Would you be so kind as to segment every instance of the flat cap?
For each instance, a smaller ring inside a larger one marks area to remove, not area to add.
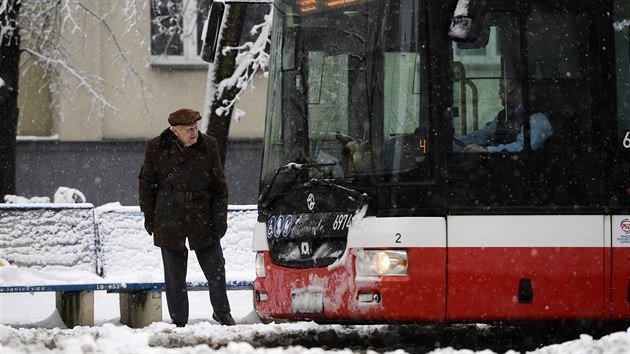
[[[168,118],[168,121],[171,126],[184,125],[188,125],[194,123],[198,121],[202,118],[200,112],[190,109],[186,108],[182,108],[170,114]]]

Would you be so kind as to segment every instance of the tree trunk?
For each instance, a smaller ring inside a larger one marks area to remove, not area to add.
[[[227,26],[222,34],[222,39],[218,46],[218,53],[215,65],[215,82],[213,86],[232,75],[236,67],[235,59],[237,55],[236,51],[229,51],[226,56],[221,53],[222,48],[230,46],[234,47],[239,44],[244,21],[247,9],[246,5],[231,4],[229,8],[229,12],[227,18]],[[234,99],[239,92],[238,88],[234,87],[224,91],[221,96],[215,97],[210,108],[208,122],[207,133],[215,138],[218,143],[222,163],[225,167],[225,160],[228,136],[233,109],[226,110],[221,116],[216,114],[217,109],[223,106],[222,102],[226,100],[230,101]]]
[[[21,4],[21,0],[9,0],[5,11],[0,14],[0,32],[5,33],[0,39],[0,199],[0,203],[4,201],[4,194],[16,194],[16,144],[18,109],[18,79],[19,75],[20,41],[18,26],[18,15]]]

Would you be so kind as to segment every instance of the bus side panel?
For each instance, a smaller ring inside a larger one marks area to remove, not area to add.
[[[408,276],[402,277],[384,277],[374,286],[369,286],[370,278],[355,277],[358,291],[380,291],[383,307],[379,310],[378,317],[383,319],[407,321],[443,321],[445,317],[446,273],[445,274],[446,257],[445,248],[407,248],[409,263]]]
[[[264,292],[268,297],[267,301],[259,301],[258,295],[256,301],[256,310],[262,318],[301,318],[356,321],[440,321],[444,319],[445,311],[445,254],[444,249],[432,248],[415,248],[409,250],[410,266],[408,276],[372,277],[358,277],[354,275],[353,266],[354,256],[348,257],[343,265],[329,268],[301,269],[292,269],[271,264],[269,256],[265,251],[266,277],[255,279],[254,292]],[[323,292],[323,313],[296,313],[292,306],[292,293],[305,291],[314,293]],[[363,303],[359,301],[359,293],[377,294],[379,301],[372,303]]]
[[[602,272],[604,260],[601,248],[459,248],[451,249],[449,255],[449,268],[448,319],[455,320],[536,319],[573,318],[601,318],[603,309],[603,276]]]
[[[448,218],[448,261],[447,320],[541,319],[568,318],[604,318],[604,275],[605,271],[604,230],[603,216],[580,215],[576,216],[454,216]]]
[[[626,319],[630,318],[630,215],[623,216],[613,216],[611,225],[612,233],[612,319]]]
[[[258,250],[264,252],[266,277],[256,278],[254,286],[256,311],[265,318],[299,318],[358,321],[441,321],[445,319],[446,273],[446,222],[444,218],[385,218],[365,217],[352,225],[348,235],[348,247],[344,256],[335,264],[327,267],[303,269],[288,268],[272,264],[269,252],[261,246],[263,241],[258,242]],[[408,273],[404,276],[357,276],[355,270],[355,253],[360,249],[406,250],[408,257]],[[311,299],[317,299],[317,293],[323,293],[323,312],[299,313],[292,304],[297,294],[314,293]],[[359,293],[376,295],[377,301],[367,302],[359,300]],[[267,300],[261,302],[258,293],[264,293]]]

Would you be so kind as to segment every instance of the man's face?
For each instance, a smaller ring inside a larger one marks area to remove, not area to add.
[[[191,146],[191,145],[195,144],[197,140],[199,135],[197,122],[187,125],[181,125],[173,126],[172,129],[177,138],[181,144],[185,147]]]
[[[514,107],[520,104],[522,100],[520,86],[514,81],[507,81],[501,80],[499,86],[499,96],[503,105],[507,107]]]

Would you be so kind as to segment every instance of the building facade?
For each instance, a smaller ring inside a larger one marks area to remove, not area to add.
[[[201,27],[206,16],[209,0],[107,0],[81,0],[81,7],[62,0],[58,15],[66,19],[60,26],[62,48],[68,59],[67,65],[57,67],[53,74],[32,66],[23,72],[20,82],[17,161],[17,193],[24,196],[51,196],[58,186],[77,188],[85,194],[89,202],[100,204],[119,201],[125,205],[137,204],[137,172],[144,153],[144,143],[166,128],[169,113],[183,107],[205,111],[209,66],[199,58]],[[260,155],[265,113],[266,79],[258,73],[235,107],[244,116],[232,120],[225,170],[231,183],[230,203],[255,204],[258,176]],[[246,26],[262,21],[270,7],[265,5],[247,13]],[[243,30],[241,42],[252,40],[248,30]],[[32,60],[27,53],[21,60]],[[247,158],[241,159],[245,148]]]

